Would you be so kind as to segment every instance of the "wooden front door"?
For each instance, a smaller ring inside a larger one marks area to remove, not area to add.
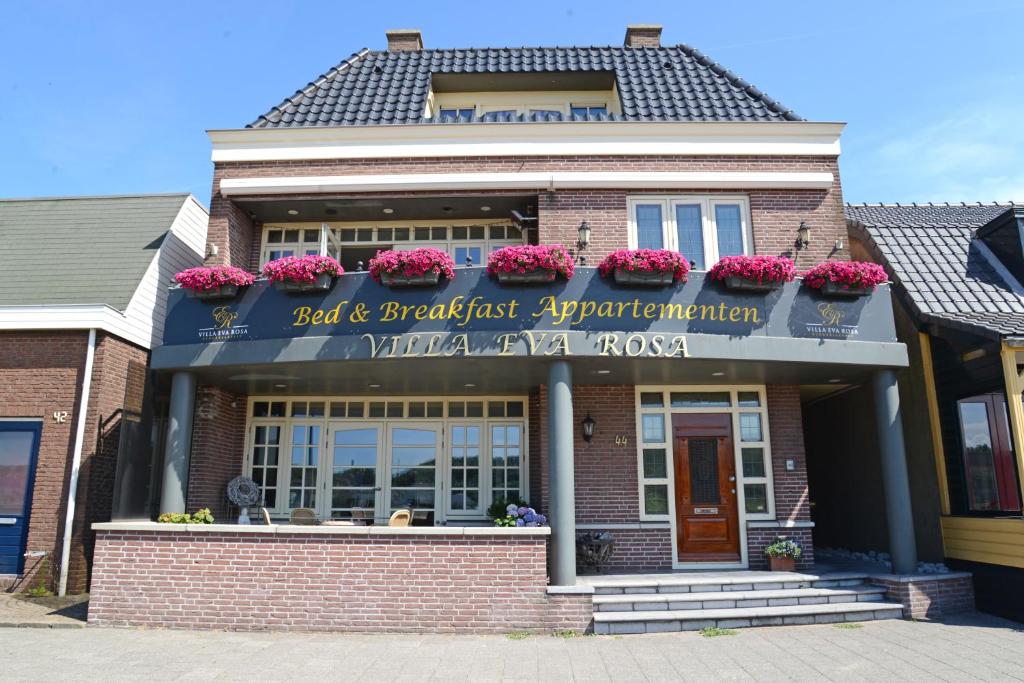
[[[675,414],[673,418],[676,527],[678,562],[714,562],[731,563],[740,561],[739,528],[734,449],[732,438],[732,416],[728,414]]]

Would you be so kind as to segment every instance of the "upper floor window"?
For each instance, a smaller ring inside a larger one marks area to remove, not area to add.
[[[607,105],[572,104],[570,108],[570,114],[573,116],[584,116],[607,115],[608,111]]]
[[[470,106],[466,107],[447,107],[439,109],[439,118],[444,121],[452,121],[467,122],[473,119],[475,112],[475,107]]]
[[[630,198],[629,248],[666,249],[678,251],[694,264],[696,270],[705,270],[723,256],[751,253],[752,249],[748,201],[745,197],[681,195],[677,196],[639,196]]]
[[[263,263],[287,256],[300,256],[321,254],[322,242],[322,229],[266,227],[264,233],[264,244],[261,261]]]

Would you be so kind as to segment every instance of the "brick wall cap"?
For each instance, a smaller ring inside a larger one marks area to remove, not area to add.
[[[197,524],[179,525],[151,522],[106,522],[92,524],[92,530],[102,532],[123,532],[142,531],[176,533],[205,533],[335,535],[410,536],[548,536],[551,532],[550,527],[461,527],[457,526],[435,527],[342,526],[312,526],[279,524],[265,525]]]
[[[593,586],[583,585],[576,585],[574,586],[548,586],[546,590],[548,595],[564,595],[587,594],[591,594],[595,593],[595,589]]]
[[[814,528],[816,524],[812,521],[802,520],[788,520],[784,521],[762,520],[747,521],[748,528],[788,529],[801,528]]]
[[[905,575],[880,573],[874,574],[870,574],[869,578],[875,580],[882,580],[900,583],[916,583],[936,581],[949,581],[967,578],[971,578],[972,574],[968,572],[950,572],[939,574],[921,574]]]

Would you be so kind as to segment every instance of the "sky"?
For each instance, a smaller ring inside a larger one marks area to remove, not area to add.
[[[63,2],[0,0],[0,197],[191,191],[208,206],[212,171],[207,129],[240,128],[360,48],[384,49],[387,28],[420,28],[428,47],[572,45],[621,45],[626,23],[662,23],[664,44],[690,44],[809,120],[846,122],[840,164],[845,202],[1024,201],[1024,49],[1020,47],[1019,27],[1024,24],[1024,0],[803,2],[588,1],[442,2],[205,1]]]

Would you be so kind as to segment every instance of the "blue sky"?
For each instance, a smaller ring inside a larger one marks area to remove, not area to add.
[[[621,44],[626,23],[663,23],[663,42],[692,44],[808,119],[848,122],[843,138],[842,177],[846,201],[1024,201],[1024,52],[1015,33],[1024,22],[1024,0],[993,2],[749,2],[677,0],[670,2],[564,2],[560,0],[470,3],[393,1],[376,3],[295,1],[55,2],[3,0],[0,9],[0,197],[188,190],[208,204],[212,171],[205,129],[241,127],[362,46],[383,49],[387,28],[417,27],[431,47],[522,45]]]

